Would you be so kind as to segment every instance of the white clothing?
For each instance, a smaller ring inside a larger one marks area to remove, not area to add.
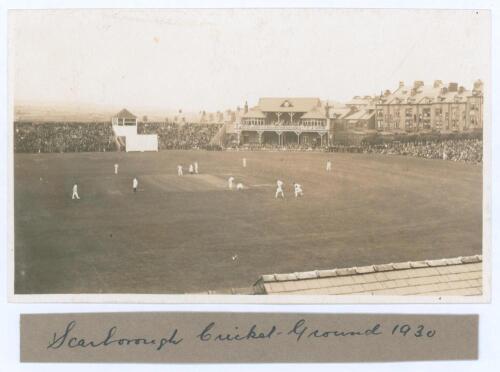
[[[231,188],[232,190],[233,186],[234,177],[230,177],[228,180],[228,186],[230,190]]]
[[[303,196],[303,191],[300,184],[295,184],[294,187],[295,196],[296,198],[300,195],[301,196]]]
[[[331,161],[327,161],[326,166],[326,171],[331,171],[332,167],[332,165]]]
[[[77,185],[76,183],[73,187],[72,192],[72,200],[75,199],[80,199],[79,195],[78,194],[78,190]]]
[[[135,190],[138,186],[138,181],[135,177],[133,180],[133,187]]]
[[[278,186],[275,194],[275,198],[278,198],[278,195],[281,195],[282,198],[284,198],[284,195],[282,187],[279,184]]]
[[[118,174],[118,169],[119,165],[117,164],[115,164],[114,167],[114,174]]]
[[[242,190],[243,188],[243,184],[242,183],[238,183],[236,186],[237,191],[238,190]]]
[[[179,176],[183,176],[183,169],[182,165],[178,165],[177,168],[178,177]]]
[[[247,163],[246,158],[244,158],[242,159],[243,167],[246,167],[247,165]]]
[[[196,162],[194,162],[194,171],[197,175],[198,173],[198,163]]]
[[[192,173],[194,172],[194,168],[192,164],[190,164],[189,167],[189,173],[193,174]]]
[[[278,188],[282,188],[283,184],[284,185],[283,181],[279,180],[277,180],[277,184],[276,182]]]

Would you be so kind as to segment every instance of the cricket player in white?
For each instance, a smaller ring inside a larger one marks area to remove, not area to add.
[[[282,188],[284,183],[280,180],[277,180],[277,188],[275,196],[275,198],[278,198],[278,195],[282,195],[281,196],[284,200],[284,197],[283,188]]]
[[[294,183],[294,188],[295,198],[298,198],[299,196],[303,196],[303,191],[301,185],[297,183]]]
[[[72,200],[77,199],[79,200],[80,198],[78,194],[78,188],[77,184],[74,184],[72,191]]]
[[[328,160],[326,164],[326,171],[330,172],[332,168],[332,164],[330,160]]]
[[[197,174],[198,174],[198,163],[196,160],[194,163],[194,173]]]
[[[243,167],[246,168],[247,164],[247,160],[248,159],[244,158],[242,160]]]
[[[228,183],[228,187],[231,191],[233,188],[234,177],[232,175],[230,178],[229,176]]]
[[[115,175],[119,173],[118,172],[119,165],[115,163],[114,166],[114,173]]]
[[[238,190],[243,190],[243,188],[244,188],[242,183],[237,183],[236,188]]]
[[[133,182],[133,192],[136,193],[138,188],[138,182],[137,178],[134,177]]]
[[[178,165],[177,168],[177,172],[178,176],[183,176],[183,169],[182,165]]]
[[[189,167],[189,173],[192,174],[194,173],[194,169],[193,164],[190,164]]]

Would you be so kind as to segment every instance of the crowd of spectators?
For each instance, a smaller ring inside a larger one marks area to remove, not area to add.
[[[363,152],[370,153],[375,153],[399,155],[421,157],[429,159],[438,159],[471,162],[477,163],[482,162],[482,149],[483,145],[482,140],[476,139],[463,139],[461,140],[448,140],[437,142],[419,142],[415,143],[411,142],[406,143],[398,142],[393,142],[389,144],[377,145],[368,145],[363,148]]]
[[[157,134],[159,150],[172,149],[217,149],[217,146],[211,145],[211,141],[221,128],[223,124],[211,124],[189,123],[182,124],[174,123],[151,123],[147,122],[138,124],[138,134]]]
[[[15,122],[14,151],[28,153],[75,152],[98,152],[115,151],[120,149],[113,132],[111,124],[106,122],[82,123],[47,123]],[[459,136],[441,136],[429,138],[406,136],[385,141],[379,137],[363,141],[360,145],[336,145],[330,146],[325,150],[334,152],[369,153],[375,153],[421,157],[429,159],[438,159],[479,163],[482,162],[482,147],[483,143],[480,134],[463,134]],[[221,128],[222,124],[186,123],[154,123],[146,122],[138,124],[138,134],[157,134],[159,150],[176,149],[198,149],[221,150],[221,146],[210,143]],[[312,151],[319,148],[306,144],[289,143],[285,146],[274,144],[251,144],[228,146],[228,149],[263,150],[280,151]]]
[[[66,152],[102,152],[115,150],[115,143],[111,123],[46,123],[16,122],[14,129],[14,151],[22,153],[43,153]]]
[[[120,149],[120,142],[116,140],[110,123],[47,123],[15,122],[14,151],[24,153],[84,152],[99,152],[116,151]],[[210,142],[220,129],[222,125],[214,124],[206,124],[188,123],[184,124],[170,123],[138,123],[138,134],[157,134],[159,149],[199,149],[220,150],[220,146],[210,144]]]

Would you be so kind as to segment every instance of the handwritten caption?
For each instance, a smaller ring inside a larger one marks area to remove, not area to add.
[[[308,324],[307,319],[300,319],[291,323],[289,327],[265,326],[255,324],[243,329],[236,325],[230,331],[224,330],[215,322],[210,322],[194,335],[184,335],[177,327],[163,332],[163,337],[147,337],[125,336],[121,334],[119,327],[113,326],[103,330],[102,337],[93,339],[79,335],[86,330],[74,320],[69,321],[63,330],[54,332],[48,343],[47,349],[55,350],[67,348],[71,349],[80,348],[104,348],[112,346],[124,347],[145,346],[153,348],[158,352],[182,344],[189,336],[201,343],[240,343],[252,340],[258,340],[262,341],[280,338],[290,338],[298,342],[304,342],[308,340],[324,340],[334,338],[341,338],[362,337],[373,338],[383,335],[402,338],[414,338],[423,340],[433,338],[438,330],[427,327],[423,324],[415,324],[405,323],[387,324],[375,323],[366,328],[360,329],[320,329]]]

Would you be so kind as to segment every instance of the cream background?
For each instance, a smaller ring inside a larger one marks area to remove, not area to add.
[[[495,370],[500,363],[497,337],[500,332],[498,293],[500,282],[498,274],[491,277],[494,291],[492,304],[440,304],[332,305],[290,305],[212,304],[199,305],[187,304],[150,305],[118,304],[32,304],[8,303],[9,287],[6,283],[10,273],[5,273],[5,268],[10,266],[10,256],[7,249],[3,249],[0,255],[0,267],[4,267],[0,288],[0,326],[3,331],[0,337],[0,369],[11,371],[52,371],[86,371],[90,368],[96,371],[143,371],[146,367],[148,371],[180,370],[185,371],[207,370],[212,371],[234,370],[245,371],[273,371],[286,368],[295,371],[314,368],[315,371],[402,371],[441,371],[445,370],[462,371],[482,371]],[[19,313],[71,312],[98,312],[120,311],[222,311],[317,312],[392,313],[450,313],[459,314],[480,313],[480,360],[468,362],[411,363],[328,365],[202,365],[173,365],[169,366],[155,365],[144,366],[138,365],[54,365],[50,364],[34,365],[19,364]],[[498,66],[500,54],[498,46],[500,42],[500,6],[493,0],[462,1],[446,0],[399,1],[395,0],[363,1],[277,1],[273,2],[265,1],[251,3],[240,1],[231,2],[221,0],[206,2],[201,1],[179,2],[172,1],[167,4],[179,6],[276,6],[299,6],[392,7],[492,8],[493,25],[492,52],[492,66]],[[26,7],[33,8],[74,6],[87,7],[97,6],[112,7],[142,6],[149,7],[166,6],[163,1],[109,1],[85,0],[70,2],[45,0],[41,1],[5,1],[0,8],[0,18],[3,26],[7,21],[6,8]],[[5,211],[0,216],[0,227],[4,248],[10,245],[11,233],[10,204],[12,186],[7,181],[0,184],[0,203]],[[0,42],[3,48],[0,52],[0,68],[5,72],[1,75],[0,96],[1,100],[0,109],[3,119],[8,116],[7,76],[6,27],[0,27]],[[0,147],[3,151],[0,160],[0,171],[3,179],[9,179],[11,173],[12,151],[10,143],[11,127],[4,124],[1,128]],[[499,153],[497,149],[492,155],[493,164],[484,165],[490,170],[484,179],[493,181],[492,211],[496,217],[500,210],[498,194],[499,172]],[[500,223],[498,218],[492,220],[493,246],[499,246]],[[494,86],[490,90],[490,103],[499,101],[498,76],[497,72],[493,77]],[[500,148],[499,130],[489,131],[492,148]],[[492,255],[490,262],[495,272],[500,269],[499,255]],[[490,105],[493,121],[498,117],[498,108]]]

